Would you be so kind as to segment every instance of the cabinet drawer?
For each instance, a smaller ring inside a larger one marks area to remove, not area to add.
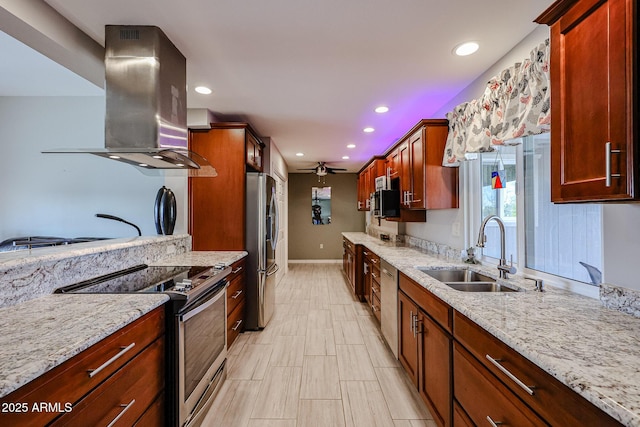
[[[244,274],[245,268],[246,259],[244,258],[235,262],[231,265],[232,271],[227,277],[227,281],[228,279],[230,283],[231,282],[237,277],[242,274]]]
[[[455,312],[454,319],[454,336],[461,343],[491,372],[507,386],[514,393],[552,425],[609,426],[619,426],[619,423],[543,370],[460,313]],[[508,375],[504,372],[507,371],[525,386],[529,387],[533,395],[528,392]],[[496,362],[491,361],[489,357]]]
[[[454,343],[454,390],[455,398],[472,421],[477,425],[488,425],[490,419],[497,425],[504,425],[524,427],[546,426],[547,424],[525,405],[507,388],[499,381],[482,365],[476,361],[474,357],[457,343]]]
[[[243,330],[244,324],[244,308],[245,302],[244,297],[236,307],[232,313],[228,316],[227,321],[227,347],[229,348],[233,343],[239,334]]]
[[[129,426],[134,424],[152,404],[164,388],[164,338],[157,340],[83,399],[69,412],[56,419],[52,426],[88,426],[109,425],[117,419],[113,426]]]
[[[372,311],[378,322],[379,324],[381,320],[381,307],[380,300],[378,296],[378,294],[373,294],[372,303]]]
[[[161,393],[152,404],[146,411],[138,420],[133,427],[155,427],[163,425],[165,417],[164,415],[165,405],[164,407],[165,397],[164,393]]]
[[[450,306],[441,300],[426,289],[409,278],[402,273],[399,274],[399,287],[427,313],[446,330],[452,332],[452,310]]]
[[[345,238],[343,238],[343,247],[347,250],[353,253],[355,250],[354,244]]]
[[[75,403],[138,354],[149,344],[164,334],[164,307],[159,307],[62,364],[3,398],[1,402],[26,402],[30,409],[34,403],[45,402],[52,402]],[[31,412],[26,414],[13,413],[9,414],[3,414],[3,421],[10,425],[44,425],[60,414],[49,412]]]
[[[239,303],[244,299],[245,295],[244,291],[245,275],[243,271],[233,279],[229,284],[227,288],[227,316],[229,316]]]

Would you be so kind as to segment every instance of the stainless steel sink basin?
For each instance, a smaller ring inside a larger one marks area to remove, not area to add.
[[[474,271],[466,269],[452,269],[436,270],[424,268],[417,268],[426,274],[456,290],[466,292],[517,292],[516,290],[496,283],[496,280],[490,277]]]
[[[454,289],[459,291],[468,292],[516,292],[515,290],[495,283],[471,282],[461,282],[455,283],[444,283]]]
[[[495,282],[495,279],[476,272],[471,270],[461,269],[432,270],[427,269],[419,269],[439,281],[446,283],[451,282]]]

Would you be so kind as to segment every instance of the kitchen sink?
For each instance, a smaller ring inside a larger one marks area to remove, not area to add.
[[[495,279],[471,270],[463,269],[451,269],[437,270],[418,268],[420,270],[439,281],[446,283],[451,282],[490,282],[494,283]]]
[[[419,270],[439,281],[456,290],[466,292],[517,292],[517,290],[496,283],[496,279],[474,271],[466,269],[450,269],[436,270],[418,267]]]

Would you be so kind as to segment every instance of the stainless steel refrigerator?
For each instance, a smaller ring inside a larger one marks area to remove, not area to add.
[[[261,173],[246,173],[246,249],[249,254],[247,259],[245,313],[245,329],[254,330],[264,328],[272,317],[275,309],[275,274],[279,268],[276,262],[276,251],[278,235],[278,209],[275,180],[269,175]]]

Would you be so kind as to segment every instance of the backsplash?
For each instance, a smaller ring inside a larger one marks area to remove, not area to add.
[[[185,253],[191,249],[191,238],[188,234],[176,236],[157,236],[107,240],[89,243],[82,243],[70,246],[34,250],[29,253],[12,252],[0,254],[0,307],[7,307],[53,293],[57,288],[137,265],[151,263],[170,256]]]
[[[606,284],[600,284],[600,299],[603,306],[608,308],[613,309],[630,314],[636,317],[640,317],[640,291]]]
[[[453,261],[462,261],[461,250],[459,249],[453,248],[447,245],[406,235],[404,238],[406,246],[417,248],[431,253],[440,255]]]

